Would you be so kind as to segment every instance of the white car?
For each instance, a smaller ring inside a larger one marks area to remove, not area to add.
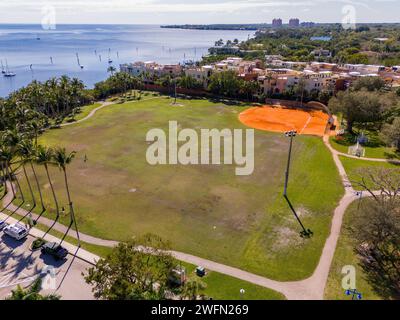
[[[17,240],[20,240],[26,237],[28,234],[29,233],[27,228],[21,224],[17,223],[16,224],[12,224],[5,227],[3,231],[4,231],[4,233]]]
[[[2,230],[8,225],[5,221],[1,220],[0,221],[0,232]]]

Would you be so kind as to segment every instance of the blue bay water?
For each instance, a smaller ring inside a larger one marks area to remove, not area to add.
[[[153,60],[162,63],[177,63],[189,60],[199,60],[218,39],[231,40],[237,39],[244,40],[253,35],[250,31],[212,30],[190,30],[161,28],[156,25],[58,25],[55,30],[43,30],[40,25],[14,25],[0,24],[0,59],[5,67],[7,62],[10,71],[16,73],[16,77],[8,78],[0,74],[0,96],[3,97],[34,80],[43,81],[55,76],[67,75],[71,77],[78,77],[90,88],[95,83],[107,78],[108,59],[113,60],[112,65],[118,69],[120,63]],[[76,53],[78,53],[80,63],[84,68],[79,68]],[[50,57],[54,60],[52,64]]]

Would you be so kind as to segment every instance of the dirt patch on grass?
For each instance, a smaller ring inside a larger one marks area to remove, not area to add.
[[[288,248],[293,248],[293,246],[297,246],[301,244],[301,239],[298,232],[288,227],[276,227],[274,230],[275,235],[276,235],[274,243],[272,247],[273,251],[277,251]]]

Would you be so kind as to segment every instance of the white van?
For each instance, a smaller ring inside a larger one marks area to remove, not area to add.
[[[16,224],[12,224],[5,227],[3,231],[4,231],[4,233],[17,240],[20,240],[26,237],[28,234],[29,233],[26,227],[21,224],[17,223]]]

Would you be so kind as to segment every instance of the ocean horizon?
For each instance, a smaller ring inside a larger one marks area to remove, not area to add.
[[[41,25],[29,24],[0,24],[0,60],[5,68],[17,75],[10,78],[0,75],[0,96],[4,97],[34,80],[44,81],[50,78],[64,75],[80,78],[89,89],[97,82],[106,79],[108,75],[107,68],[111,65],[118,69],[120,64],[138,61],[155,61],[161,63],[182,63],[189,60],[198,61],[218,39],[232,40],[236,38],[242,41],[253,35],[251,31],[239,30],[195,30],[162,28],[158,25],[128,24],[63,24],[57,25],[55,30],[44,30]]]

